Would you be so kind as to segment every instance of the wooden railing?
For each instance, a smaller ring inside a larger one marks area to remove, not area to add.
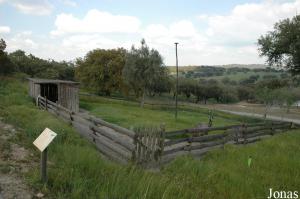
[[[42,108],[58,116],[73,126],[82,136],[86,138],[95,145],[100,152],[106,157],[117,162],[122,163],[126,163],[132,161],[134,156],[135,147],[134,142],[135,134],[134,132],[116,125],[107,122],[84,113],[74,113],[63,107],[40,96],[37,99],[37,105]]]
[[[90,142],[94,143],[98,150],[106,157],[120,163],[124,163],[132,162],[145,165],[145,163],[152,162],[156,162],[158,153],[160,155],[162,150],[163,140],[161,140],[161,133],[154,134],[140,133],[138,134],[130,130],[108,122],[90,115],[82,113],[75,113],[63,107],[40,96],[36,99],[37,106],[56,115],[73,126],[83,137],[87,138]]]
[[[186,129],[178,131],[166,132],[165,135],[166,139],[164,143],[164,150],[162,159],[164,163],[168,162],[172,160],[179,155],[191,154],[194,156],[201,156],[207,152],[217,148],[224,148],[225,144],[247,144],[255,142],[292,128],[299,128],[292,123],[278,122],[269,122],[265,123],[250,124],[234,125],[220,127],[202,128],[196,128]]]
[[[300,127],[292,123],[280,122],[274,122],[250,124],[234,125],[218,127],[203,127],[186,129],[175,131],[165,132],[163,127],[155,132],[136,132],[105,121],[85,113],[75,113],[40,96],[36,100],[37,106],[50,112],[61,118],[70,124],[84,137],[94,144],[101,153],[106,157],[117,162],[126,164],[130,162],[146,166],[150,165],[155,166],[167,163],[180,155],[190,154],[197,157],[201,156],[207,152],[217,148],[224,148],[224,144],[248,144],[271,136],[292,128],[298,128]]]

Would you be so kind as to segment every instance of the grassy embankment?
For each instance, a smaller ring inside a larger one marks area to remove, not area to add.
[[[27,84],[13,78],[0,78],[0,115],[5,121],[24,129],[24,137],[18,140],[35,153],[37,160],[39,155],[36,149],[32,146],[32,142],[35,138],[45,127],[49,127],[58,133],[58,136],[51,145],[49,153],[49,182],[46,188],[39,184],[39,168],[33,168],[27,175],[28,182],[36,189],[41,189],[53,198],[185,198],[265,198],[268,194],[268,190],[271,186],[274,190],[300,190],[300,172],[299,168],[300,162],[300,131],[293,131],[289,133],[276,136],[272,138],[246,147],[226,146],[224,150],[218,150],[210,153],[201,160],[195,160],[190,157],[181,157],[157,173],[142,170],[133,166],[121,166],[102,159],[96,149],[90,144],[79,137],[72,127],[59,120],[47,112],[37,109],[27,95]],[[251,168],[247,168],[247,159],[250,154],[253,158],[253,164]]]

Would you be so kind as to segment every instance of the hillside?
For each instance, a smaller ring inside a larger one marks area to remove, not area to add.
[[[247,198],[263,198],[268,196],[269,188],[276,190],[298,190],[300,182],[300,178],[295,177],[300,175],[298,167],[300,160],[299,154],[300,130],[294,130],[248,146],[241,147],[226,145],[224,150],[217,150],[210,153],[201,160],[196,160],[188,156],[179,158],[157,172],[146,171],[140,168],[130,165],[126,166],[118,165],[102,158],[94,146],[82,139],[73,128],[49,113],[37,108],[27,94],[27,82],[11,77],[0,77],[0,116],[6,122],[20,128],[23,135],[21,140],[16,140],[17,143],[23,146],[38,158],[39,154],[32,144],[36,136],[46,127],[52,128],[59,135],[51,145],[49,153],[49,177],[48,186],[43,186],[39,181],[39,167],[32,166],[24,175],[29,186],[35,190],[40,191],[48,197],[57,198],[165,198],[230,198],[234,199]],[[252,155],[253,162],[251,167],[247,167],[247,158]],[[124,102],[115,102],[109,105],[117,108]],[[101,113],[101,108],[95,111],[96,115]],[[114,120],[119,120],[116,113]],[[114,111],[109,111],[112,116]],[[96,108],[94,104],[91,108]]]
[[[270,68],[264,65],[245,65],[233,64],[231,65],[209,66],[189,66],[179,67],[179,76],[181,77],[198,79],[199,78],[208,79],[212,79],[221,80],[228,77],[231,81],[240,81],[248,78],[254,75],[260,79],[279,77],[284,74],[286,77],[285,71],[281,70]],[[169,66],[168,68],[172,76],[176,75],[176,66]]]

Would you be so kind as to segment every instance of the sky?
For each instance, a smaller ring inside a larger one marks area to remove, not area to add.
[[[273,25],[280,20],[295,16],[300,9],[300,0],[186,0],[101,0],[0,0],[0,37],[7,42],[7,51],[11,52],[20,49],[39,57],[47,59],[73,61],[79,57],[84,57],[88,51],[98,48],[107,49],[122,47],[128,49],[133,45],[139,46],[142,38],[144,38],[149,47],[157,49],[163,57],[165,65],[175,65],[175,42],[179,43],[178,47],[179,65],[212,65],[235,64],[265,64],[265,58],[259,57],[257,39],[273,29]]]

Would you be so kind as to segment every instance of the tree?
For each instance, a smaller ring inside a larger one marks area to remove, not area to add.
[[[280,21],[274,25],[274,30],[269,32],[265,36],[261,36],[258,40],[259,50],[261,56],[267,56],[267,62],[271,65],[282,67],[286,67],[291,73],[295,75],[300,73],[300,14],[291,19],[287,19]]]
[[[123,70],[123,76],[125,81],[134,92],[137,98],[141,97],[141,107],[143,107],[145,98],[145,93],[150,91],[159,79],[166,77],[167,73],[163,72],[165,67],[164,66],[162,57],[157,50],[153,49],[150,50],[146,43],[144,39],[142,39],[140,48],[136,48],[132,46],[131,50],[127,53],[125,66]]]
[[[77,79],[81,81],[83,85],[99,93],[103,93],[108,96],[113,92],[121,89],[123,81],[122,80],[122,71],[125,64],[125,60],[126,50],[121,48],[117,49],[113,49],[109,50],[102,49],[98,49],[88,52],[84,59],[77,59],[76,64],[77,65],[75,75]]]
[[[164,92],[168,92],[169,94],[172,88],[172,82],[169,76],[168,75],[168,69],[166,67],[162,67],[159,74],[158,73],[156,81],[152,84],[151,84],[148,90],[148,95],[151,96],[155,96],[155,94],[161,95]]]
[[[10,60],[11,60],[16,67],[16,71],[20,72],[25,73],[32,77],[46,78],[55,79],[60,79],[73,80],[74,78],[74,65],[73,63],[62,61],[64,62],[57,62],[53,60],[45,60],[37,57],[31,54],[27,55],[24,51],[20,50],[16,50],[8,55]]]
[[[5,50],[7,46],[6,47],[6,43],[1,37],[0,42],[0,51],[4,51]]]
[[[281,108],[287,107],[286,108],[286,112],[289,113],[291,106],[295,104],[300,98],[299,93],[299,89],[293,88],[283,87],[285,88],[282,88],[274,90],[274,96],[276,101]]]
[[[4,51],[6,48],[6,42],[2,39],[0,39],[0,74],[6,75],[11,73],[14,72],[15,68],[14,64],[12,63],[8,57],[7,53]]]
[[[276,93],[272,90],[266,87],[262,87],[264,88],[260,88],[256,93],[256,99],[264,103],[265,107],[264,118],[265,120],[267,117],[267,116],[269,109],[273,106],[275,101],[276,101],[275,94]]]
[[[197,83],[198,82],[190,78],[180,78],[179,81],[178,89],[178,93],[181,94],[183,93],[186,97],[188,99],[189,99],[191,95],[192,95],[195,88],[195,86]]]
[[[238,86],[236,90],[237,90],[237,95],[240,101],[244,100],[248,101],[254,99],[254,93],[255,93],[253,88],[252,87],[242,86]]]

